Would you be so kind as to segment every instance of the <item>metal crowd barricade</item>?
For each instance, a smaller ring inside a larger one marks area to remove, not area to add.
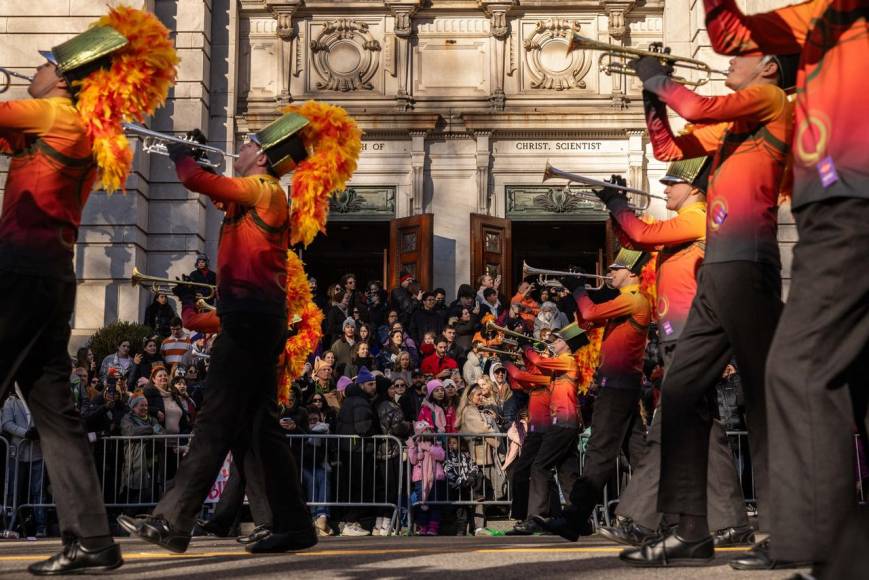
[[[302,486],[314,515],[331,515],[331,508],[342,508],[342,520],[349,522],[386,517],[385,512],[391,512],[389,534],[398,530],[400,512],[405,494],[405,450],[401,441],[394,436],[378,435],[364,438],[348,435],[309,434],[287,435],[299,467]]]
[[[421,442],[439,442],[444,452],[445,462],[450,459],[451,440],[458,446],[455,452],[468,454],[464,459],[477,468],[470,471],[477,473],[458,486],[446,474],[443,482],[435,482],[424,502],[422,496],[421,482],[415,482],[413,476],[414,466],[411,462],[411,450],[408,448],[407,474],[408,488],[408,534],[414,534],[414,522],[421,512],[430,512],[423,516],[431,520],[432,510],[439,510],[441,506],[464,506],[474,508],[468,517],[473,517],[475,522],[487,519],[486,508],[492,506],[510,506],[512,502],[512,490],[509,480],[501,469],[509,444],[506,433],[473,434],[469,433],[416,435],[410,439],[416,447]],[[486,527],[475,523],[474,527]],[[422,461],[418,456],[418,463]],[[457,458],[454,452],[453,459]]]
[[[10,468],[11,462],[10,454],[11,450],[11,443],[4,437],[0,435],[0,468],[2,468],[0,486],[0,491],[2,491],[2,498],[0,498],[0,509],[3,509],[0,513],[0,520],[4,525],[4,529],[7,528],[6,524],[11,517],[12,508],[13,504],[10,497],[9,478],[8,476]]]

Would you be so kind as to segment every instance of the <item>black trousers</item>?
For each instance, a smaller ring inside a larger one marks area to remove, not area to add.
[[[528,511],[530,496],[531,469],[538,451],[543,440],[544,431],[533,431],[527,433],[519,456],[516,460],[508,469],[512,487],[512,494],[511,517],[520,520],[526,520],[532,515],[542,515],[547,516],[559,513],[560,509],[560,499],[557,494],[554,483],[554,478],[550,477],[549,503],[545,511],[539,514],[533,514]]]
[[[780,559],[827,561],[847,517],[855,510],[854,424],[866,427],[867,367],[869,361],[869,281],[865,253],[869,243],[869,199],[836,199],[808,205],[794,212],[800,239],[794,250],[791,287],[787,303],[771,349],[767,367],[769,432],[771,449],[770,477],[776,493],[771,497],[773,556]],[[865,544],[861,553],[852,554],[852,558],[866,555]]]
[[[778,269],[769,265],[751,262],[703,264],[698,275],[698,289],[671,365],[662,385],[662,404],[661,478],[658,509],[664,513],[676,513],[702,516],[707,514],[707,483],[710,431],[714,420],[708,400],[732,356],[736,359],[744,390],[749,440],[758,499],[759,529],[768,530],[768,457],[766,415],[764,395],[764,371],[768,352],[781,310],[781,281]]]
[[[213,347],[203,406],[197,418],[189,451],[179,467],[173,487],[167,491],[154,510],[154,514],[164,518],[177,530],[190,531],[229,449],[233,450],[235,460],[241,460],[240,470],[249,478],[253,477],[251,469],[260,470],[256,477],[261,475],[272,516],[273,531],[280,532],[303,529],[312,524],[300,485],[298,471],[287,440],[278,422],[276,403],[276,361],[286,330],[286,320],[277,317],[248,313],[233,313],[221,316],[221,332]],[[245,466],[248,453],[253,455],[254,461]]]
[[[715,531],[731,527],[748,526],[748,520],[738,474],[725,429],[719,420],[713,420],[709,440],[709,455],[707,485],[707,511],[710,530]],[[616,511],[617,515],[629,518],[637,524],[650,529],[656,529],[660,526],[663,514],[657,510],[661,464],[661,409],[659,407],[652,419],[646,439],[646,452],[640,460],[633,465],[631,480],[620,496]],[[661,348],[665,371],[670,367],[676,345],[674,341],[662,343]]]
[[[57,509],[62,533],[88,538],[110,535],[107,516],[90,446],[79,415],[75,409],[69,387],[70,361],[68,346],[71,331],[69,324],[75,301],[75,283],[0,271],[0,380],[0,400],[4,399],[17,382],[31,411],[40,438],[43,455]]]
[[[245,496],[247,495],[252,518],[256,526],[262,526],[271,527],[272,523],[271,513],[269,507],[262,478],[261,468],[255,465],[255,455],[249,452],[243,462],[246,473],[242,472],[237,461],[233,460],[230,467],[230,474],[210,521],[212,525],[228,534],[235,526],[239,519]],[[248,473],[253,477],[248,477]]]
[[[553,479],[553,469],[555,470],[562,489],[567,493],[572,490],[579,476],[579,429],[575,427],[566,427],[554,425],[544,432],[530,468],[530,483],[527,516],[541,515],[545,516],[550,515],[550,507],[552,503]],[[555,500],[559,499],[556,493]]]
[[[639,412],[640,389],[622,389],[605,387],[600,389],[594,404],[591,427],[592,431],[588,444],[580,477],[573,486],[570,495],[571,506],[569,512],[571,520],[577,523],[584,522],[589,518],[595,507],[602,499],[603,489],[616,473],[616,462],[622,449],[628,443],[635,428],[635,423],[640,421]]]

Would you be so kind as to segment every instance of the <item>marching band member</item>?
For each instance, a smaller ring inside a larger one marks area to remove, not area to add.
[[[31,574],[44,575],[106,571],[123,565],[120,548],[112,539],[91,449],[68,388],[70,321],[75,301],[76,279],[72,261],[82,211],[98,175],[109,192],[122,187],[130,168],[130,152],[120,124],[124,120],[140,120],[163,102],[174,79],[177,60],[167,29],[150,13],[119,6],[86,31],[41,54],[46,58],[27,88],[32,99],[0,102],[0,151],[12,155],[0,219],[0,272],[3,282],[0,303],[0,399],[17,382],[35,419],[64,539],[63,552],[28,567]]]
[[[698,289],[672,363],[662,385],[662,437],[659,512],[679,515],[678,531],[619,555],[624,562],[640,566],[665,566],[695,564],[715,558],[707,517],[707,479],[710,430],[713,420],[707,403],[729,360],[735,356],[743,381],[759,509],[759,528],[766,531],[768,490],[766,430],[763,375],[768,348],[781,310],[781,267],[777,237],[777,201],[786,181],[786,166],[792,131],[792,107],[783,88],[792,87],[793,58],[757,54],[732,59],[726,83],[735,93],[714,97],[704,97],[673,81],[658,58],[649,56],[631,63],[644,83],[647,123],[656,158],[669,161],[715,153],[707,196],[706,254],[698,276]],[[761,569],[776,565],[764,557],[762,544],[751,552],[730,562],[737,569]],[[678,138],[670,131],[665,104],[694,125]]]
[[[233,448],[235,460],[242,462],[248,448],[259,458],[258,465],[263,471],[267,498],[272,514],[272,533],[246,546],[249,552],[278,552],[308,548],[318,543],[300,484],[296,465],[278,422],[276,399],[276,361],[282,349],[287,326],[286,298],[284,282],[290,228],[286,195],[278,179],[309,156],[300,135],[309,120],[295,113],[287,113],[242,144],[233,166],[239,177],[222,177],[206,171],[196,163],[188,146],[172,144],[168,147],[180,181],[189,189],[202,193],[227,207],[218,252],[218,311],[221,331],[213,346],[205,401],[194,428],[194,442],[176,474],[174,486],[166,492],[150,516],[133,517],[121,516],[118,521],[129,533],[174,552],[186,552],[195,520],[228,451]]]
[[[801,53],[797,82],[794,148],[794,191],[791,205],[800,239],[794,251],[789,297],[771,347],[767,368],[770,447],[775,449],[769,471],[777,493],[771,497],[772,558],[787,560],[809,559],[817,563],[818,572],[831,558],[838,537],[843,537],[842,564],[856,568],[861,554],[864,574],[866,570],[865,530],[862,535],[841,529],[848,515],[860,513],[854,508],[851,425],[860,424],[865,438],[865,393],[865,373],[856,362],[866,359],[865,347],[869,338],[869,317],[866,310],[869,279],[859,266],[869,242],[869,128],[864,110],[869,80],[863,70],[869,43],[869,17],[866,0],[813,0],[751,16],[742,14],[733,0],[704,0],[709,35],[715,51],[732,56],[759,50],[769,53]],[[849,571],[832,566],[828,578],[845,578]],[[863,513],[863,530],[869,529]]]
[[[666,185],[667,209],[678,213],[673,219],[651,223],[640,220],[628,206],[627,198],[614,189],[599,191],[620,231],[620,240],[624,246],[658,252],[656,268],[657,318],[664,369],[669,367],[697,288],[696,274],[702,263],[705,247],[706,213],[706,194],[711,159],[707,156],[671,162],[661,182]],[[661,410],[657,409],[652,419],[646,439],[647,451],[633,468],[631,480],[620,496],[616,512],[622,521],[618,526],[601,528],[601,534],[622,543],[638,545],[657,532],[662,520],[657,504],[660,473]],[[707,479],[710,529],[714,532],[716,546],[752,543],[754,535],[746,514],[740,482],[725,429],[720,421],[714,419],[710,436],[709,475]]]
[[[620,293],[612,299],[596,305],[587,295],[582,285],[574,293],[582,320],[593,325],[605,327],[601,349],[601,361],[598,371],[600,383],[592,417],[592,434],[588,444],[582,476],[575,482],[570,491],[570,505],[562,516],[551,518],[535,518],[536,523],[546,530],[573,541],[581,535],[590,533],[588,520],[595,507],[602,499],[603,488],[613,475],[620,450],[638,420],[638,408],[641,392],[643,360],[651,314],[651,305],[639,286],[639,275],[650,256],[646,253],[622,248],[609,270],[612,277],[610,285]]]
[[[515,469],[520,472],[523,467],[530,469],[530,482],[528,500],[527,519],[514,527],[512,535],[529,535],[542,530],[533,517],[546,517],[556,515],[550,513],[552,470],[556,469],[562,490],[571,489],[577,480],[579,472],[579,457],[576,443],[580,433],[581,419],[577,397],[579,372],[573,353],[589,342],[583,329],[574,322],[552,334],[551,356],[540,355],[528,344],[523,351],[529,370],[522,370],[509,363],[505,364],[511,379],[511,387],[528,392],[529,428],[520,458]]]

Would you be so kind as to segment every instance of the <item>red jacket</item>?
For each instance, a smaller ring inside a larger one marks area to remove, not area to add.
[[[533,368],[523,370],[510,363],[505,363],[505,367],[509,375],[511,388],[517,391],[522,391],[528,394],[529,432],[543,432],[550,428],[552,421],[551,408],[550,377],[539,373]]]
[[[446,354],[442,359],[438,357],[437,353],[434,353],[424,358],[420,366],[421,372],[425,374],[437,375],[445,369],[454,369],[458,368],[457,362]]]

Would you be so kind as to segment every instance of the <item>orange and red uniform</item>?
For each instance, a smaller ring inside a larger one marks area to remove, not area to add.
[[[697,290],[696,274],[703,261],[705,246],[706,202],[697,202],[686,205],[677,211],[677,216],[669,220],[652,223],[646,223],[636,217],[626,204],[616,202],[610,209],[619,227],[619,238],[622,246],[644,251],[658,251],[656,271],[657,316],[661,341],[677,340],[685,325],[690,307]]]
[[[808,203],[834,197],[869,197],[869,119],[865,114],[865,99],[869,91],[869,78],[864,72],[869,42],[869,19],[865,0],[814,0],[751,16],[742,14],[734,0],[704,0],[708,32],[714,49],[721,54],[741,54],[760,51],[769,54],[785,54],[802,53],[797,78],[794,154],[794,187],[792,207],[796,209]],[[825,184],[823,175],[836,179]]]
[[[580,295],[577,300],[578,310],[583,320],[598,326],[604,326],[604,334],[602,339],[599,370],[601,387],[628,388],[640,388],[648,327],[651,319],[651,307],[648,300],[640,291],[639,284],[630,284],[619,289],[619,295],[613,299],[596,305],[586,294]]]
[[[537,394],[537,400],[534,400],[536,387],[547,387],[549,407],[547,411],[548,424],[569,427],[578,427],[580,423],[579,407],[577,397],[579,370],[575,358],[568,352],[555,357],[542,356],[529,347],[525,347],[524,357],[536,372],[507,368],[511,377],[529,387],[529,421],[533,423],[542,422],[543,416],[542,406],[547,398],[544,394]],[[535,407],[534,418],[532,422],[532,403]],[[539,427],[538,431],[546,429]]]
[[[505,367],[510,378],[510,385],[513,390],[520,390],[528,394],[529,432],[541,433],[549,429],[552,423],[550,385],[551,377],[539,373],[536,368],[530,366],[523,370],[510,363],[505,363]]]
[[[83,209],[97,176],[91,140],[86,134],[80,117],[69,98],[53,98],[0,102],[0,152],[12,154],[0,219],[0,268],[12,272],[58,278],[70,281],[75,281],[72,258]]]
[[[220,322],[218,317],[216,311],[199,312],[194,304],[182,304],[181,317],[184,328],[205,333],[217,333],[220,329]]]
[[[209,196],[212,200],[226,204],[226,213],[221,230],[218,254],[218,315],[234,311],[255,312],[280,316],[286,316],[286,256],[289,240],[288,199],[277,178],[268,174],[234,178],[219,176],[203,170],[192,158],[185,156],[176,163],[177,176],[187,188]]]
[[[777,239],[777,208],[779,193],[786,186],[786,166],[793,125],[792,120],[793,107],[783,90],[770,84],[753,86],[725,96],[705,97],[697,94],[661,74],[644,82],[645,89],[653,93],[685,119],[694,124],[685,135],[673,136],[664,107],[647,107],[646,116],[655,158],[664,161],[714,155],[707,194],[706,263],[745,261],[767,263],[780,268],[779,249]]]

